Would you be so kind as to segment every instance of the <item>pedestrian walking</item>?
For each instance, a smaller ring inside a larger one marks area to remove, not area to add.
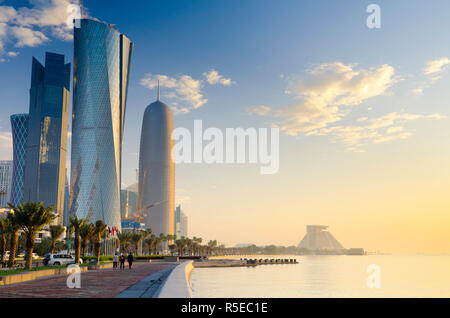
[[[132,253],[130,252],[127,259],[128,260],[129,268],[130,269],[132,268],[132,264],[134,259]]]
[[[122,252],[119,258],[120,264],[120,269],[122,269],[122,271],[125,267],[125,256],[123,254]]]
[[[113,257],[113,270],[117,269],[118,261],[119,257],[117,251]]]

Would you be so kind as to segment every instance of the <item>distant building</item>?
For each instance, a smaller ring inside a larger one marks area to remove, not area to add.
[[[11,203],[16,206],[22,203],[23,199],[24,181],[24,177],[26,153],[26,146],[28,134],[28,128],[29,114],[15,114],[10,117],[11,122],[13,146],[13,171],[12,178],[11,199]]]
[[[3,208],[8,206],[8,202],[10,202],[11,194],[12,177],[13,163],[11,160],[3,160],[1,161],[0,162],[0,208]]]
[[[180,239],[182,237],[188,237],[188,217],[183,213],[181,209],[181,205],[178,205],[175,210],[174,213],[174,222],[175,226],[174,228],[174,232],[176,236],[176,239]]]
[[[58,217],[54,223],[63,224],[65,175],[66,169],[66,157],[68,126],[70,78],[71,63],[65,64],[64,55],[47,52],[45,56],[45,67],[34,58],[32,60],[32,75],[30,93],[30,102],[25,164],[23,201],[32,202],[43,202],[45,206],[54,206]]]
[[[334,238],[332,234],[327,231],[328,226],[316,225],[307,225],[307,233],[301,241],[298,246],[299,249],[306,249],[310,251],[331,250],[336,251],[340,250],[344,250],[344,247]]]
[[[182,211],[181,217],[180,232],[181,236],[188,237],[188,218]]]
[[[128,189],[125,189],[121,190],[121,202],[120,200],[121,208],[121,218],[122,220],[129,219],[135,217],[136,212],[138,204],[138,193],[134,191]]]
[[[146,230],[145,223],[141,223],[127,220],[123,220],[121,223],[122,231],[129,231],[142,230]]]

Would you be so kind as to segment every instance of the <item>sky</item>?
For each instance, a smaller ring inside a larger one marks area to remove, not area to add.
[[[135,44],[130,77],[123,144],[122,187],[135,184],[143,112],[156,98],[156,80],[161,82],[161,99],[173,109],[175,127],[193,128],[193,120],[203,120],[203,127],[232,128],[280,128],[280,165],[277,174],[261,175],[258,164],[176,164],[176,198],[189,218],[189,236],[198,236],[206,240],[215,239],[229,246],[240,243],[297,245],[305,233],[307,224],[328,225],[331,233],[346,247],[362,247],[369,251],[397,253],[450,253],[450,141],[449,109],[450,91],[450,43],[448,39],[450,2],[445,0],[427,1],[312,1],[238,0],[216,1],[84,0],[85,15],[113,24]],[[72,14],[68,7],[75,0],[0,0],[0,159],[12,159],[12,150],[9,115],[28,111],[32,55],[43,62],[45,51],[65,54],[68,62],[73,60],[72,30],[66,25]],[[367,6],[374,2],[380,6],[381,28],[367,28]]]

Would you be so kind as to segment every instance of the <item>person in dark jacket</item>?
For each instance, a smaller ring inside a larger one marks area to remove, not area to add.
[[[130,252],[127,258],[129,266],[129,270],[130,269],[132,268],[132,264],[134,259],[132,253]]]
[[[125,257],[122,253],[119,258],[120,265],[120,269],[122,269],[122,271],[125,267]]]

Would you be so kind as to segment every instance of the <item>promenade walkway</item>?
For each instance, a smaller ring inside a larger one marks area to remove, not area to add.
[[[0,298],[25,298],[29,297],[48,298],[109,298],[117,296],[127,289],[149,276],[157,272],[168,268],[173,267],[174,263],[134,263],[132,269],[119,270],[107,269],[89,271],[81,273],[81,288],[69,289],[66,284],[67,276],[61,276],[48,278],[12,285],[0,287]]]

